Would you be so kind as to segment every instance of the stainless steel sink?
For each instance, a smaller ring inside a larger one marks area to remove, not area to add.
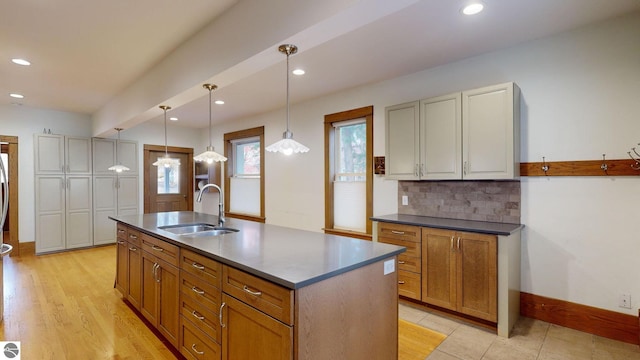
[[[214,225],[202,223],[195,224],[184,224],[164,226],[158,227],[158,228],[171,233],[182,236],[217,236],[229,233],[238,232],[238,229],[218,227]]]

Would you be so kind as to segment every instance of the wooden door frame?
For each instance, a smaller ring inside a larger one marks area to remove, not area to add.
[[[155,161],[151,161],[150,156],[151,152],[165,152],[165,146],[161,145],[156,145],[144,144],[143,151],[143,170],[144,176],[143,184],[144,204],[143,213],[148,213],[148,209],[150,208],[150,195],[149,191],[150,187],[150,166]],[[187,164],[181,164],[181,167],[185,167],[190,170],[188,173],[188,187],[187,202],[188,208],[193,209],[194,185],[194,171],[193,148],[167,146],[167,153],[178,153],[187,154]]]
[[[4,142],[8,143],[8,162],[9,184],[11,184],[9,190],[9,239],[7,243],[13,246],[13,252],[9,255],[20,256],[19,236],[19,231],[18,190],[19,183],[18,168],[18,136],[10,136],[0,135],[0,142]]]

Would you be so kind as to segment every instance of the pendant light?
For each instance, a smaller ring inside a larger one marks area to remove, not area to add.
[[[151,165],[158,166],[163,166],[167,168],[174,166],[180,166],[180,162],[179,159],[175,159],[169,158],[168,154],[167,139],[167,123],[166,112],[172,108],[166,105],[162,105],[158,107],[164,111],[164,124],[165,146],[165,156],[160,158],[155,162]]]
[[[286,99],[286,130],[283,134],[283,139],[282,139],[264,149],[270,152],[279,152],[289,156],[293,153],[304,153],[309,151],[309,148],[299,143],[293,139],[293,134],[289,129],[289,55],[297,53],[297,48],[295,45],[287,44],[279,45],[278,51],[286,55],[287,72]]]
[[[212,145],[211,134],[212,130],[211,109],[212,98],[211,98],[213,90],[217,89],[217,86],[213,84],[203,84],[203,88],[207,89],[209,92],[209,146],[206,147],[206,151],[194,157],[195,162],[205,162],[209,164],[216,162],[223,162],[227,160],[227,158],[220,154],[214,151],[214,147]]]
[[[118,160],[118,146],[120,142],[120,131],[124,129],[122,128],[114,128],[118,133],[118,139],[116,143],[116,165],[114,165],[108,168],[108,170],[113,171],[120,173],[124,171],[128,171],[131,170],[127,167],[121,164]]]

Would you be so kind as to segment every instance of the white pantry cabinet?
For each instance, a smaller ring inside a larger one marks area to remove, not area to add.
[[[387,142],[386,173],[387,178],[402,180],[445,180],[468,179],[513,179],[519,176],[519,129],[520,115],[519,111],[520,95],[519,88],[513,83],[505,83],[451,94],[400,105],[391,106],[386,109],[386,138]]]
[[[93,138],[93,197],[94,201],[93,218],[94,226],[93,241],[94,245],[112,244],[116,241],[115,223],[107,217],[111,216],[139,214],[139,187],[138,164],[138,145],[136,141]],[[128,167],[130,171],[119,173],[107,169],[116,163],[116,150],[118,155],[117,159],[120,164]]]
[[[93,245],[92,196],[91,165],[91,143],[90,138],[75,137],[66,137],[61,135],[41,134],[36,134],[34,139],[35,149],[35,174],[36,253],[42,253],[89,246]]]

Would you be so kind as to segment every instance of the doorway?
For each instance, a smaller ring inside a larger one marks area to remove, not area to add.
[[[4,158],[3,160],[7,166],[8,185],[9,191],[8,190],[9,201],[7,218],[3,229],[0,229],[3,233],[3,241],[9,245],[13,246],[13,250],[10,256],[20,256],[20,250],[19,248],[18,207],[18,136],[10,136],[0,135],[0,152]],[[3,198],[7,194],[2,194]]]
[[[193,205],[194,188],[193,173],[193,148],[171,147],[167,147],[167,153],[170,158],[178,159],[181,166],[169,167],[168,168],[155,166],[152,164],[160,158],[165,156],[165,146],[149,145],[144,144],[144,213],[151,213],[173,211],[193,211]]]

